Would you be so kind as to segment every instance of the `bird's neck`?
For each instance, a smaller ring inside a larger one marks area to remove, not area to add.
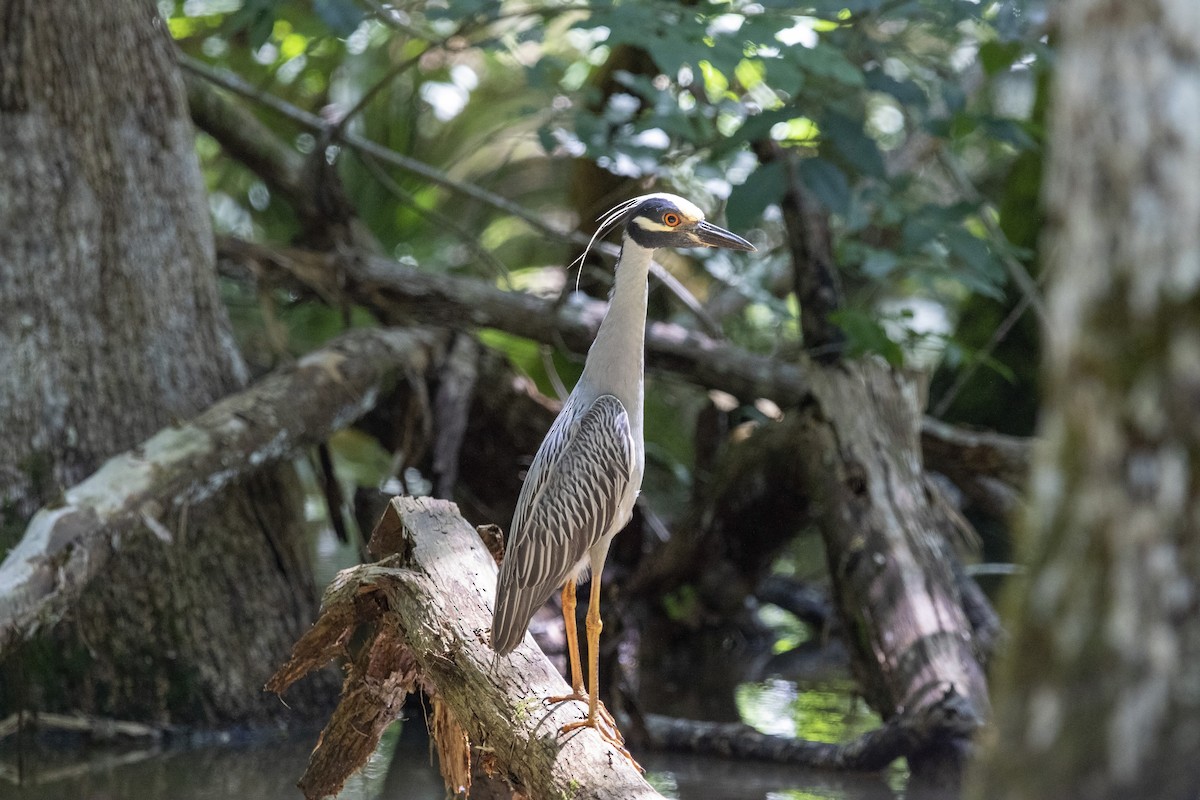
[[[636,425],[640,428],[643,390],[644,350],[649,272],[653,250],[642,247],[627,236],[623,239],[621,254],[608,309],[587,358],[584,372],[602,387],[602,391],[615,394],[627,408]]]

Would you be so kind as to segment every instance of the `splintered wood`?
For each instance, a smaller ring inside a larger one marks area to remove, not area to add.
[[[309,799],[336,793],[370,756],[387,726],[400,715],[404,696],[418,688],[432,698],[432,733],[448,790],[459,797],[470,791],[473,763],[476,775],[489,773],[513,796],[586,800],[649,800],[661,797],[627,760],[588,728],[563,736],[558,733],[564,724],[584,717],[583,703],[545,704],[542,697],[569,694],[569,687],[529,636],[510,656],[497,657],[488,643],[496,565],[482,539],[450,502],[421,498],[393,498],[373,534],[370,549],[379,562],[342,571],[327,591],[319,620],[296,645],[292,657],[266,687],[281,693],[294,681],[342,653],[350,657],[340,705],[320,737],[300,786]],[[359,629],[365,629],[367,642],[353,654],[347,653],[348,644]]]

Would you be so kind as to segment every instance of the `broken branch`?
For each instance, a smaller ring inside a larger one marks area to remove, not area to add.
[[[109,459],[91,476],[65,492],[60,504],[42,509],[33,517],[21,541],[0,564],[0,652],[60,618],[85,585],[100,572],[119,542],[120,534],[144,523],[160,536],[171,536],[170,531],[157,522],[168,510],[193,504],[303,446],[314,444],[363,415],[400,371],[424,372],[441,347],[442,337],[427,332],[380,329],[351,332],[270,375],[243,392],[225,398],[189,422],[160,431],[137,448]]]
[[[349,636],[347,621],[365,612],[353,606],[371,597],[364,617],[375,624],[374,638],[363,650],[389,654],[352,670],[337,711],[321,737],[301,785],[310,799],[335,790],[361,765],[397,711],[394,703],[378,703],[378,677],[397,673],[369,666],[411,664],[396,686],[403,690],[421,688],[443,705],[441,723],[454,733],[439,743],[441,759],[462,762],[460,729],[473,745],[472,756],[480,757],[531,797],[570,797],[597,800],[662,800],[627,759],[589,728],[563,736],[560,727],[583,716],[583,704],[570,702],[547,706],[542,698],[570,693],[564,680],[528,635],[513,654],[498,658],[487,643],[497,567],[477,532],[460,516],[454,503],[426,498],[396,497],[390,502],[372,538],[371,549],[383,561],[343,571],[327,596],[320,620],[298,644],[292,659],[267,686],[280,692],[298,676],[325,663]],[[443,771],[461,782],[464,769]]]

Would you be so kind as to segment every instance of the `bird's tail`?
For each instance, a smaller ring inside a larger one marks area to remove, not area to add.
[[[523,587],[516,584],[515,580],[508,577],[502,567],[497,585],[497,595],[491,632],[493,650],[500,655],[505,655],[514,650],[524,637],[534,613],[549,597],[554,589],[544,590],[541,586]]]

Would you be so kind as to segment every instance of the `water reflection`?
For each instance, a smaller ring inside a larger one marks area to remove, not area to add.
[[[660,792],[678,800],[824,800],[895,800],[896,795],[882,776],[820,772],[773,764],[751,763],[717,759],[712,757],[671,754],[637,755],[647,772],[647,776]]]
[[[188,747],[171,750],[156,748],[125,749],[91,748],[20,750],[10,741],[0,748],[0,797],[15,800],[225,800],[296,800],[302,796],[295,784],[303,772],[318,731],[265,742]],[[340,797],[346,800],[441,800],[444,796],[440,775],[431,762],[422,718],[394,725],[365,769],[350,780]]]
[[[297,800],[301,795],[295,784],[305,768],[317,731],[280,740],[176,749],[82,749],[18,753],[10,740],[0,747],[0,797],[16,800],[175,800]],[[666,797],[691,800],[896,800],[892,786],[903,784],[903,772],[862,776],[804,770],[779,765],[722,760],[713,757],[660,753],[636,753],[650,780]],[[738,688],[738,704],[747,722],[767,731],[837,741],[875,724],[868,713],[839,686],[808,690],[786,681],[774,679]],[[441,800],[445,795],[437,769],[432,763],[422,715],[413,713],[408,721],[392,726],[368,765],[346,785],[340,800]]]

